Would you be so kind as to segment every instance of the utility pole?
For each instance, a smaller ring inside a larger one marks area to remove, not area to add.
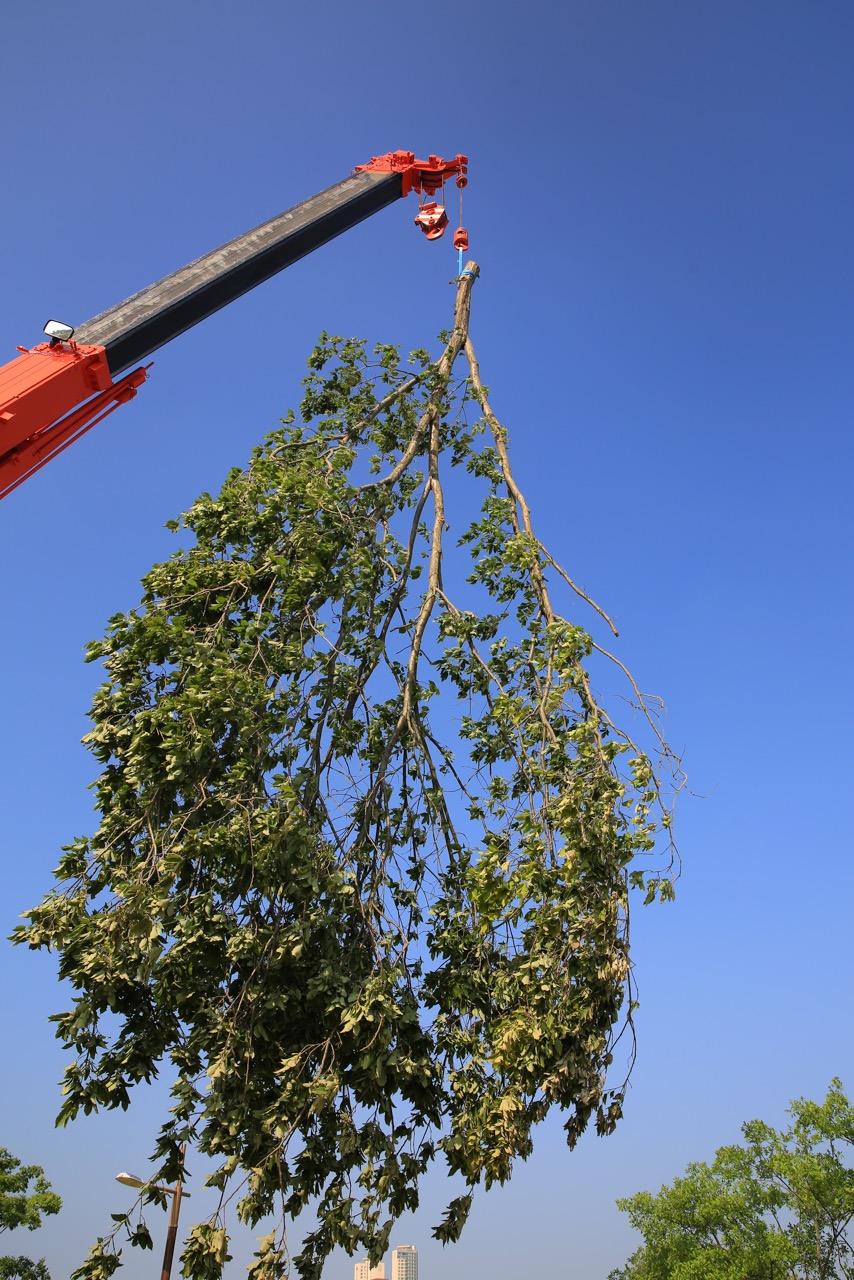
[[[174,1188],[155,1184],[154,1189],[172,1197],[172,1201],[160,1280],[170,1280],[171,1271],[176,1243],[180,1208],[182,1198],[189,1198],[189,1193],[183,1193],[184,1166],[186,1143],[181,1145],[181,1159],[179,1176]],[[115,1179],[124,1185],[139,1189],[145,1189],[151,1185],[136,1175],[127,1173],[120,1173]]]
[[[177,1235],[180,1207],[182,1196],[182,1185],[186,1144],[182,1144],[181,1153],[181,1172],[172,1194],[172,1203],[161,1274],[161,1280],[170,1280],[171,1271]]]

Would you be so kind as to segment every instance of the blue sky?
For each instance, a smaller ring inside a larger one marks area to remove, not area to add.
[[[0,239],[0,352],[35,343],[48,316],[79,323],[165,273],[342,177],[373,154],[397,148],[471,157],[464,216],[482,275],[475,288],[472,335],[545,542],[621,624],[620,657],[669,705],[668,730],[692,777],[677,823],[685,870],[675,905],[636,913],[633,936],[640,994],[639,1057],[625,1119],[615,1136],[566,1152],[559,1122],[543,1126],[534,1155],[507,1187],[481,1198],[460,1245],[443,1251],[429,1239],[445,1189],[441,1172],[426,1184],[423,1210],[392,1237],[420,1247],[423,1280],[539,1275],[594,1280],[622,1262],[636,1243],[613,1200],[669,1179],[738,1134],[739,1122],[756,1115],[781,1123],[788,1098],[820,1095],[833,1074],[854,1090],[850,1010],[852,629],[850,582],[852,439],[854,12],[848,0],[568,0],[564,3],[295,4],[85,0],[75,6],[7,5],[3,17],[3,233]],[[3,936],[46,889],[62,843],[91,827],[90,762],[79,743],[97,673],[80,655],[111,614],[137,602],[139,575],[172,548],[163,524],[226,474],[298,399],[305,359],[321,329],[421,347],[450,322],[455,257],[449,238],[430,246],[412,226],[413,200],[396,204],[163,349],[140,396],[1,504],[4,698],[2,784]],[[54,1131],[62,1060],[46,1018],[63,1007],[50,958],[1,949],[3,1146],[45,1165],[67,1207],[40,1235],[2,1242],[47,1258],[55,1280],[67,1276],[127,1193],[111,1181],[120,1168],[144,1170],[158,1099],[143,1096],[127,1115],[97,1117]],[[159,1264],[163,1222],[154,1256],[128,1256],[128,1280]],[[343,1254],[328,1264],[328,1280],[351,1280]],[[239,1275],[252,1247],[241,1242],[229,1273]]]

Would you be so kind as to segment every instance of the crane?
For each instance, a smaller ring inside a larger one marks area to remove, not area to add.
[[[0,498],[4,497],[119,406],[135,397],[151,366],[143,363],[152,352],[264,281],[384,207],[414,191],[419,196],[419,211],[414,221],[430,240],[440,238],[449,223],[443,200],[434,199],[451,177],[461,189],[467,184],[467,156],[416,158],[413,152],[397,151],[374,157],[348,177],[168,275],[75,328],[53,319],[43,327],[48,340],[30,348],[18,347],[19,355],[0,369]],[[455,232],[454,245],[461,251],[468,247],[468,235],[462,226]]]

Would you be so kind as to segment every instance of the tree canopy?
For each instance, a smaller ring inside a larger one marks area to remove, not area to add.
[[[193,1228],[184,1256],[184,1275],[217,1276],[227,1255],[227,1205],[252,1226],[276,1213],[279,1225],[260,1242],[255,1275],[277,1277],[287,1266],[285,1223],[311,1204],[318,1220],[295,1260],[301,1276],[316,1278],[332,1247],[383,1255],[393,1221],[417,1205],[419,1178],[438,1155],[462,1182],[435,1234],[446,1242],[460,1235],[475,1186],[503,1182],[532,1149],[532,1129],[554,1106],[564,1111],[570,1146],[590,1122],[604,1135],[618,1122],[633,1051],[629,887],[648,901],[672,896],[671,803],[682,776],[658,729],[656,701],[644,698],[622,664],[552,602],[556,589],[617,631],[540,542],[510,465],[507,433],[493,413],[468,332],[474,263],[459,279],[453,325],[440,358],[324,335],[311,357],[298,417],[291,413],[214,496],[203,494],[174,526],[187,544],[145,576],[141,605],[115,617],[87,655],[107,667],[85,740],[102,769],[95,787],[98,829],[66,847],[55,887],[16,932],[17,941],[57,950],[60,974],[76,992],[71,1009],[57,1016],[57,1034],[75,1055],[66,1072],[61,1121],[101,1107],[128,1107],[133,1085],[172,1070],[172,1107],[153,1148],[161,1180],[178,1177],[182,1142],[215,1159],[220,1213]],[[593,669],[625,679],[629,729],[620,725],[595,692]],[[107,1276],[118,1263],[116,1238],[102,1238],[78,1276]],[[617,1041],[628,1032],[616,1081],[608,1079]]]
[[[61,1198],[53,1192],[42,1167],[35,1165],[26,1166],[6,1148],[0,1148],[0,1233],[21,1228],[32,1231],[41,1226],[43,1215],[54,1215],[60,1211]],[[7,1256],[0,1257],[0,1279],[5,1280],[50,1280],[44,1260],[34,1261],[25,1256]]]
[[[682,1176],[655,1194],[644,1192],[617,1202],[645,1241],[624,1267],[613,1272],[610,1280],[816,1280],[849,1280],[854,1274],[854,1250],[849,1231],[854,1212],[854,1111],[837,1079],[833,1079],[823,1104],[797,1099],[788,1110],[793,1122],[782,1132],[757,1119],[743,1125],[744,1144],[721,1147],[711,1164],[693,1162]]]

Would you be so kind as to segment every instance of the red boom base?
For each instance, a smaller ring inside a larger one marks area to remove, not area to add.
[[[52,458],[121,404],[134,397],[147,376],[145,368],[136,369],[116,383],[112,383],[104,348],[68,343],[43,343],[30,350],[19,348],[22,354],[0,370],[0,498],[4,497]]]

